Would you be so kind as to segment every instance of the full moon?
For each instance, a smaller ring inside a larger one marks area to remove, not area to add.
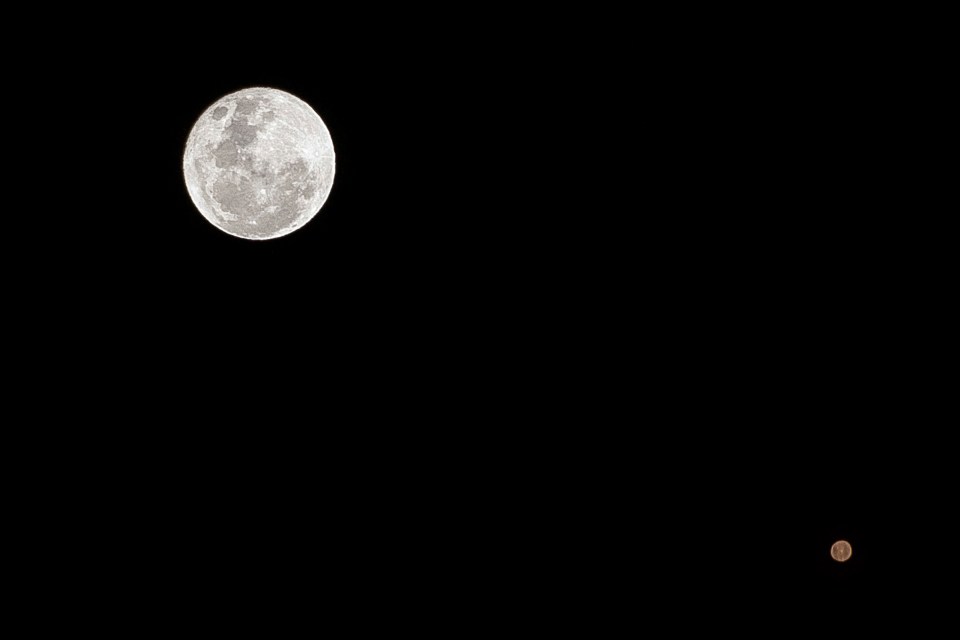
[[[292,94],[270,88],[248,88],[225,96],[209,106],[194,125],[187,141],[183,159],[183,172],[189,194],[195,206],[208,221],[225,233],[246,239],[263,240],[281,237],[300,228],[312,219],[326,201],[333,183],[335,168],[335,153],[330,135],[323,121],[309,105]]]
[[[842,540],[837,540],[831,547],[831,555],[833,559],[839,562],[845,562],[852,556],[852,548],[848,541]]]

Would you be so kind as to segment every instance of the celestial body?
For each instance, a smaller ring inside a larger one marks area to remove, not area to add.
[[[284,236],[300,228],[314,217],[328,197],[335,175],[335,152],[330,134],[320,116],[306,103],[292,94],[272,88],[248,88],[222,97],[207,108],[194,125],[188,138],[183,157],[183,174],[191,200],[205,218],[222,231],[241,238],[263,240]]]
[[[852,556],[852,549],[850,543],[844,540],[837,540],[831,547],[830,552],[833,559],[839,562],[845,562]]]

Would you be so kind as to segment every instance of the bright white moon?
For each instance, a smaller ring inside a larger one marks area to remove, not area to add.
[[[208,107],[193,127],[188,139],[183,159],[184,178],[192,201],[205,218],[222,231],[241,238],[263,240],[287,235],[310,221],[326,201],[333,183],[335,168],[335,153],[330,135],[323,121],[309,105],[291,94],[271,88],[249,88],[227,95]]]

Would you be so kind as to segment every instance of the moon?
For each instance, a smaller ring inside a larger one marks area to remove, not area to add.
[[[292,94],[272,88],[248,88],[226,95],[209,106],[195,123],[187,140],[183,158],[183,174],[191,200],[203,216],[221,231],[237,237],[254,240],[274,239],[292,233],[310,221],[325,203],[332,187],[335,171],[335,153],[330,133],[319,115],[306,103]]]
[[[831,547],[830,552],[832,558],[838,562],[845,562],[849,560],[852,554],[852,548],[848,541],[842,540],[837,540]]]

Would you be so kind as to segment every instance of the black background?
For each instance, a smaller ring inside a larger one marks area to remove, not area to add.
[[[39,185],[57,207],[56,226],[32,252],[25,320],[34,352],[23,377],[57,394],[36,407],[45,416],[67,411],[70,425],[41,436],[38,456],[58,471],[24,482],[54,495],[56,527],[42,527],[53,568],[78,589],[94,575],[106,591],[146,582],[133,610],[262,615],[269,627],[285,615],[336,611],[363,626],[453,620],[493,624],[511,614],[593,627],[624,613],[639,623],[666,606],[691,622],[724,613],[735,624],[761,624],[767,612],[787,621],[853,624],[915,610],[912,597],[929,594],[948,544],[939,516],[946,471],[934,405],[945,390],[928,363],[938,301],[931,279],[941,256],[916,214],[919,179],[908,164],[910,88],[903,85],[889,39],[865,40],[863,28],[789,29],[781,21],[747,38],[714,27],[710,17],[630,23],[613,16],[529,17],[486,10],[446,18],[405,8],[315,15],[291,7],[253,17],[237,9],[99,23],[43,76],[58,98],[75,106],[63,129],[31,147],[68,144],[73,170]],[[329,127],[338,153],[335,184],[323,211],[305,228],[283,239],[250,243],[219,232],[196,212],[183,185],[180,156],[193,122],[217,97],[250,85],[289,90],[312,105]],[[854,557],[843,566],[828,559],[833,540],[850,540]],[[64,547],[55,532],[67,526],[73,541]]]

